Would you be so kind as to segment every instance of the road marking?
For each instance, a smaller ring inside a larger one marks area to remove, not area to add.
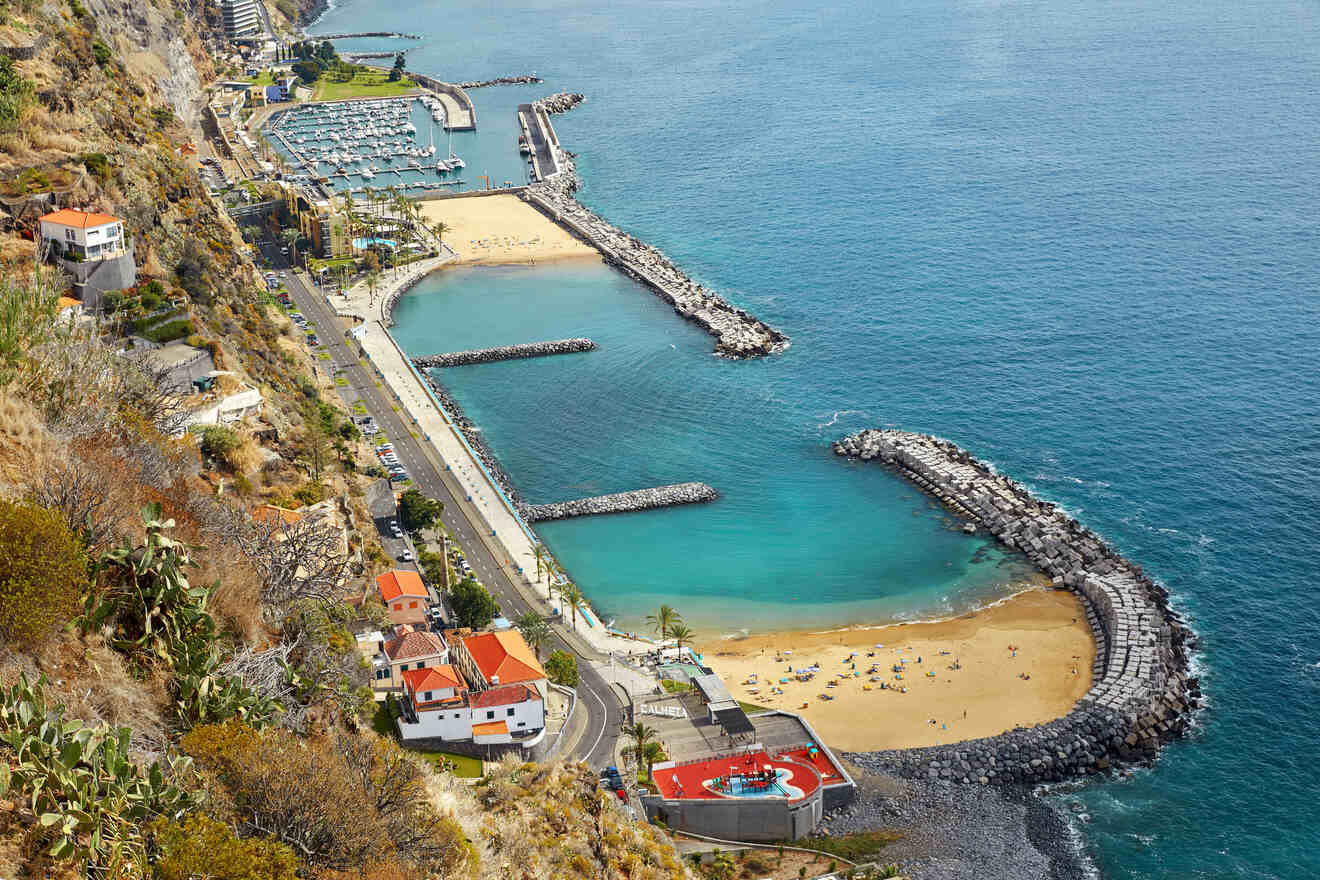
[[[584,689],[600,704],[602,716],[601,729],[591,747],[583,753],[584,760],[589,760],[603,737],[608,721],[608,711],[602,698],[592,689],[584,685]]]

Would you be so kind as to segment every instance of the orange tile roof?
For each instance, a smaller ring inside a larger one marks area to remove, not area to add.
[[[486,679],[493,683],[497,676],[499,684],[511,684],[546,679],[546,673],[530,648],[520,634],[514,630],[509,631],[483,633],[463,638],[463,644]]]
[[[498,721],[486,722],[472,725],[472,732],[473,736],[508,734],[507,723],[503,720]]]
[[[388,603],[403,596],[426,598],[428,594],[419,574],[408,570],[392,570],[376,577],[376,583],[383,600]]]
[[[252,511],[251,517],[254,521],[266,523],[273,523],[281,521],[287,524],[294,524],[302,520],[302,514],[295,511],[269,504],[264,504]]]
[[[384,652],[391,660],[398,661],[441,654],[445,651],[445,644],[439,636],[429,631],[411,631],[385,642]]]
[[[446,664],[438,666],[404,671],[402,676],[410,691],[415,694],[427,691],[443,690],[447,688],[466,689],[466,685],[461,676],[452,665]]]
[[[494,706],[504,706],[531,700],[540,700],[541,696],[535,688],[522,684],[496,687],[473,695],[470,699],[470,707],[475,708],[484,708]]]
[[[63,209],[40,217],[40,221],[60,224],[66,226],[80,228],[98,227],[106,224],[120,222],[119,219],[110,215],[93,212],[89,213],[71,209]]]
[[[76,307],[81,305],[81,300],[67,296],[60,296],[58,302],[58,308],[61,310],[72,307]]]

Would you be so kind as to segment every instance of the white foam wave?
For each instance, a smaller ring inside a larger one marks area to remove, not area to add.
[[[840,418],[846,416],[853,415],[870,416],[865,410],[849,410],[835,411],[827,422],[817,424],[817,429],[820,430],[830,427],[838,423]]]

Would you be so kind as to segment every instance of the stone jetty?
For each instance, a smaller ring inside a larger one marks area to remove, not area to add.
[[[534,102],[534,106],[549,114],[558,114],[567,112],[586,100],[585,94],[577,93],[571,93],[561,92],[547,97]]]
[[[499,77],[494,79],[463,82],[458,84],[460,88],[467,90],[499,85],[536,84],[544,81],[540,77],[534,75],[528,75]]]
[[[487,363],[505,360],[548,356],[593,351],[597,346],[592,340],[585,338],[573,338],[554,341],[540,342],[423,356],[412,359],[414,365],[421,369],[438,368]]]
[[[707,288],[688,277],[659,250],[613,226],[578,202],[574,197],[579,181],[571,156],[560,147],[546,120],[547,140],[555,156],[556,171],[528,188],[524,197],[548,216],[600,250],[606,261],[647,286],[672,306],[678,314],[699,324],[716,338],[716,353],[734,360],[778,353],[789,347],[789,338],[742,309],[732,305]]]
[[[525,505],[521,511],[525,520],[533,522],[583,516],[638,511],[685,504],[709,502],[719,497],[717,491],[708,485],[700,482],[688,482],[621,493],[609,494],[566,502],[537,505]]]
[[[1024,486],[1002,475],[951,442],[926,435],[893,430],[865,430],[840,440],[834,448],[838,455],[886,463],[975,526],[985,528],[1007,547],[1018,550],[1053,579],[1054,586],[1072,590],[1081,598],[1097,644],[1092,687],[1067,716],[1035,727],[1016,729],[1000,735],[945,746],[853,754],[846,757],[868,769],[913,777],[982,784],[1057,781],[1098,772],[1119,764],[1154,760],[1161,745],[1185,732],[1200,701],[1199,681],[1188,674],[1189,652],[1195,645],[1195,635],[1168,606],[1168,593],[1099,537],[1053,504],[1033,497]]]
[[[340,33],[312,35],[309,39],[319,42],[319,41],[361,38],[391,38],[415,40],[422,40],[421,35],[396,32],[354,32],[352,33]]]

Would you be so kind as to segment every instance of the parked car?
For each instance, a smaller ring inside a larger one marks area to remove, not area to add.
[[[411,550],[405,550],[397,556],[399,561],[406,562],[412,562],[415,558]]]

